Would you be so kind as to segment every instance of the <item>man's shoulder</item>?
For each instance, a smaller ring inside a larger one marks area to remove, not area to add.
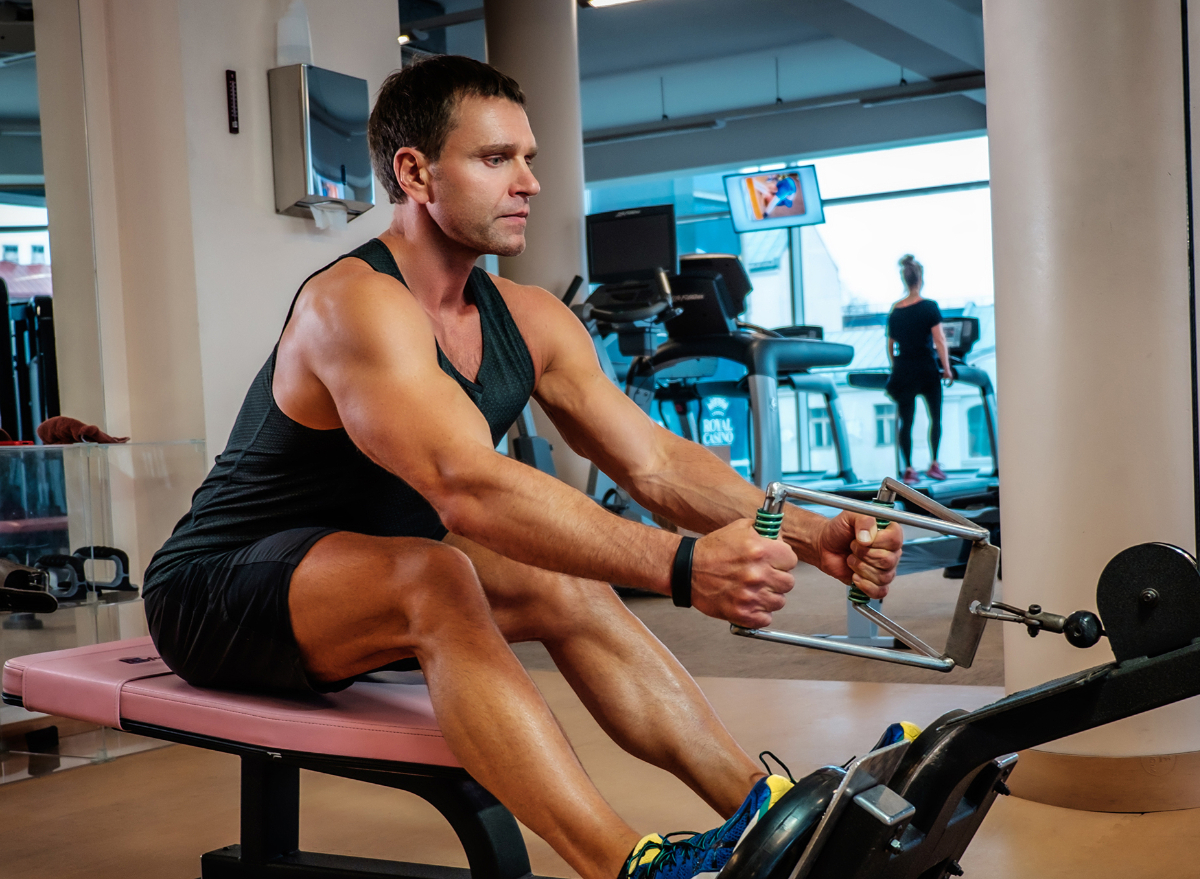
[[[487,271],[488,277],[506,300],[511,298],[536,302],[545,302],[547,297],[554,299],[553,295],[546,289],[536,285],[520,284]]]
[[[332,291],[361,289],[370,291],[392,289],[403,287],[399,279],[374,269],[366,262],[358,257],[347,256],[311,277],[304,287],[304,292],[328,293]]]
[[[305,286],[297,300],[293,316],[283,339],[306,340],[301,344],[315,343],[324,348],[346,344],[356,347],[368,339],[394,339],[395,334],[428,329],[427,321],[417,302],[397,278],[374,270],[364,262],[355,258],[346,258],[312,278]]]
[[[527,322],[535,321],[540,324],[545,321],[559,319],[564,308],[558,298],[548,290],[539,286],[522,284],[488,273],[488,277],[496,287],[512,316],[524,330]]]
[[[377,271],[361,260],[353,257],[343,259],[309,280],[297,301],[297,312],[310,311],[335,314],[352,313],[360,309],[372,310],[382,307],[401,307],[412,300],[410,296],[397,297],[396,293],[408,291],[399,279]]]

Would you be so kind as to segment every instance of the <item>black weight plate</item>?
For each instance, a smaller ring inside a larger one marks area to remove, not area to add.
[[[1143,656],[1152,657],[1186,646],[1200,635],[1200,578],[1195,559],[1178,547],[1161,543],[1146,543],[1126,549],[1112,559],[1102,573],[1097,586],[1097,607],[1117,662]]]

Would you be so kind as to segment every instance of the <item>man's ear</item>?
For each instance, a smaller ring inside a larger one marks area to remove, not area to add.
[[[419,204],[428,203],[431,199],[430,187],[431,177],[428,161],[420,151],[410,147],[403,147],[396,152],[393,159],[393,172],[401,189],[409,198]]]

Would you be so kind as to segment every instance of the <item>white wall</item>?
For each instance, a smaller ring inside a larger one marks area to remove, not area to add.
[[[318,231],[311,220],[275,215],[266,70],[275,66],[275,23],[287,6],[286,0],[247,3],[242,0],[209,0],[179,3],[182,44],[182,104],[185,110],[190,209],[204,404],[204,431],[212,454],[222,449],[246,389],[277,339],[293,295],[305,278],[328,262],[385,229],[391,217],[385,190],[376,184],[376,206],[340,232]],[[400,64],[396,4],[390,0],[307,0],[315,65],[367,80],[372,99],[385,77]],[[228,134],[224,86],[226,68],[238,72],[240,134]]]

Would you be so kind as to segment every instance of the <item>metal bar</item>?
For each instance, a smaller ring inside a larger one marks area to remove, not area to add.
[[[952,659],[910,655],[891,649],[862,646],[832,640],[817,636],[809,636],[766,629],[748,629],[731,624],[731,632],[735,635],[779,643],[813,648],[863,658],[880,660],[948,673],[956,666]]]
[[[863,605],[851,603],[855,611],[874,622],[878,626],[889,632],[896,638],[913,650],[930,657],[941,659],[941,653],[935,650],[919,638],[894,622],[889,618],[868,604]]]
[[[885,477],[881,484],[881,490],[889,491],[893,495],[892,500],[897,496],[907,503],[915,506],[945,521],[957,523],[966,527],[978,528],[979,526],[959,513],[946,507],[904,483],[892,477]]]
[[[773,500],[777,497],[781,503],[784,498],[804,500],[810,503],[875,517],[879,516],[880,510],[877,505],[783,483],[774,483],[767,489]],[[966,525],[900,510],[888,509],[886,516],[888,520],[973,541],[986,541],[989,536],[988,530],[974,525]]]
[[[985,80],[982,72],[944,80],[923,82],[909,85],[856,91],[737,109],[711,114],[701,114],[675,119],[593,130],[584,133],[584,147],[596,146],[702,130],[723,128],[726,123],[787,113],[822,109],[848,105],[870,106],[897,101],[939,97],[985,88]],[[414,22],[405,32],[425,22]]]

